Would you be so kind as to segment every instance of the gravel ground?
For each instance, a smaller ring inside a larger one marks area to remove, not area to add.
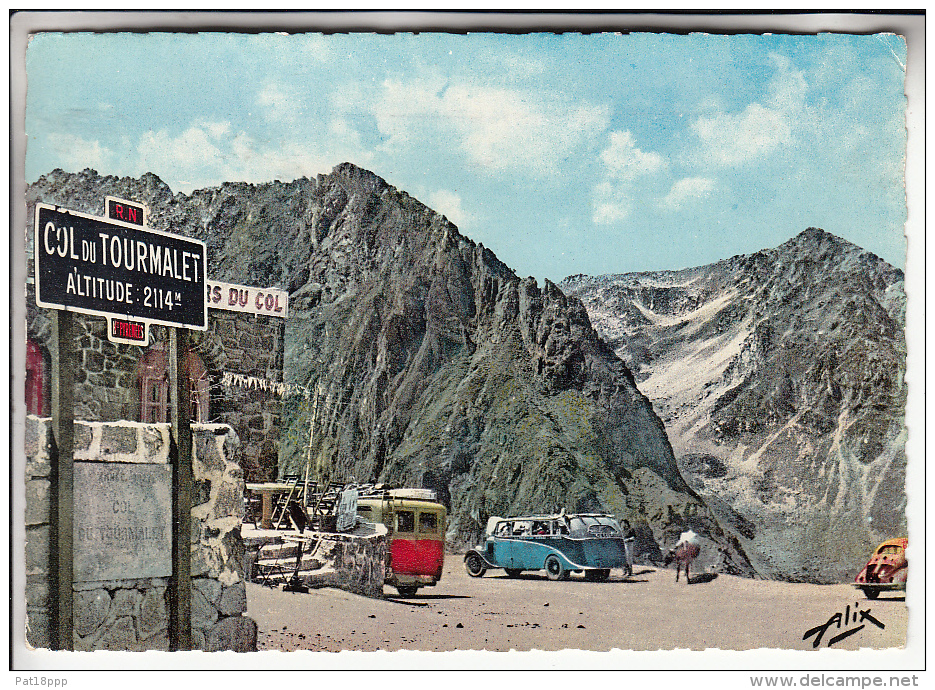
[[[760,649],[812,649],[817,633],[803,641],[803,634],[840,613],[841,625],[829,625],[818,648],[827,648],[831,639],[863,625],[861,629],[832,643],[832,649],[887,648],[904,646],[908,621],[907,603],[900,597],[870,601],[850,585],[814,585],[706,575],[692,576],[692,583],[675,582],[675,571],[638,565],[634,576],[627,579],[616,569],[607,583],[587,582],[578,575],[567,581],[551,582],[539,571],[511,580],[500,570],[489,571],[483,578],[469,578],[463,568],[461,555],[448,555],[442,580],[433,588],[422,588],[414,598],[404,599],[387,585],[382,599],[367,598],[330,588],[314,589],[307,593],[291,593],[250,583],[247,587],[248,613],[259,625],[258,646],[260,650],[362,651],[541,650],[577,649],[581,650]]]

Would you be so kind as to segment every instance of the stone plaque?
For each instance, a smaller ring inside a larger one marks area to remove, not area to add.
[[[102,462],[76,462],[74,473],[74,580],[79,582],[171,576],[171,467],[163,464],[133,464]]]
[[[337,510],[336,530],[339,532],[344,532],[352,530],[356,524],[357,514],[358,492],[357,488],[350,488],[344,490],[341,495]]]

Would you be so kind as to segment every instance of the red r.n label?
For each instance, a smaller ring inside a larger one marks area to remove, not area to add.
[[[124,203],[115,201],[109,201],[109,217],[118,220],[142,226],[144,224],[143,213],[143,208]]]

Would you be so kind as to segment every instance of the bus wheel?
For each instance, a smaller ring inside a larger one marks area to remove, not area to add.
[[[863,592],[867,598],[873,600],[878,598],[881,591],[875,588],[866,587],[868,588],[863,588]]]
[[[554,555],[550,555],[545,562],[545,570],[546,568],[548,578],[555,581],[565,579],[566,575],[564,568],[558,557]]]
[[[508,568],[504,570],[509,578],[516,578],[520,576],[523,571],[519,569]]]
[[[397,585],[396,587],[401,597],[413,597],[417,592],[419,586],[413,585]]]
[[[486,571],[486,567],[483,560],[476,553],[471,553],[465,559],[465,567],[468,574],[472,577],[482,577]]]

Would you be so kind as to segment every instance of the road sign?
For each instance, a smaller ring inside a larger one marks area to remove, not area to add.
[[[204,242],[113,219],[107,219],[37,203],[35,234],[35,263],[37,304],[43,307],[200,330],[207,330],[206,269],[206,248]]]
[[[288,318],[288,292],[275,288],[260,288],[220,282],[208,279],[206,298],[210,308]]]
[[[136,321],[111,317],[106,317],[108,325],[108,340],[111,342],[144,346],[149,345],[149,326],[148,322],[142,321]]]
[[[121,221],[139,226],[147,226],[148,212],[148,207],[144,204],[111,196],[105,196],[106,218]]]

